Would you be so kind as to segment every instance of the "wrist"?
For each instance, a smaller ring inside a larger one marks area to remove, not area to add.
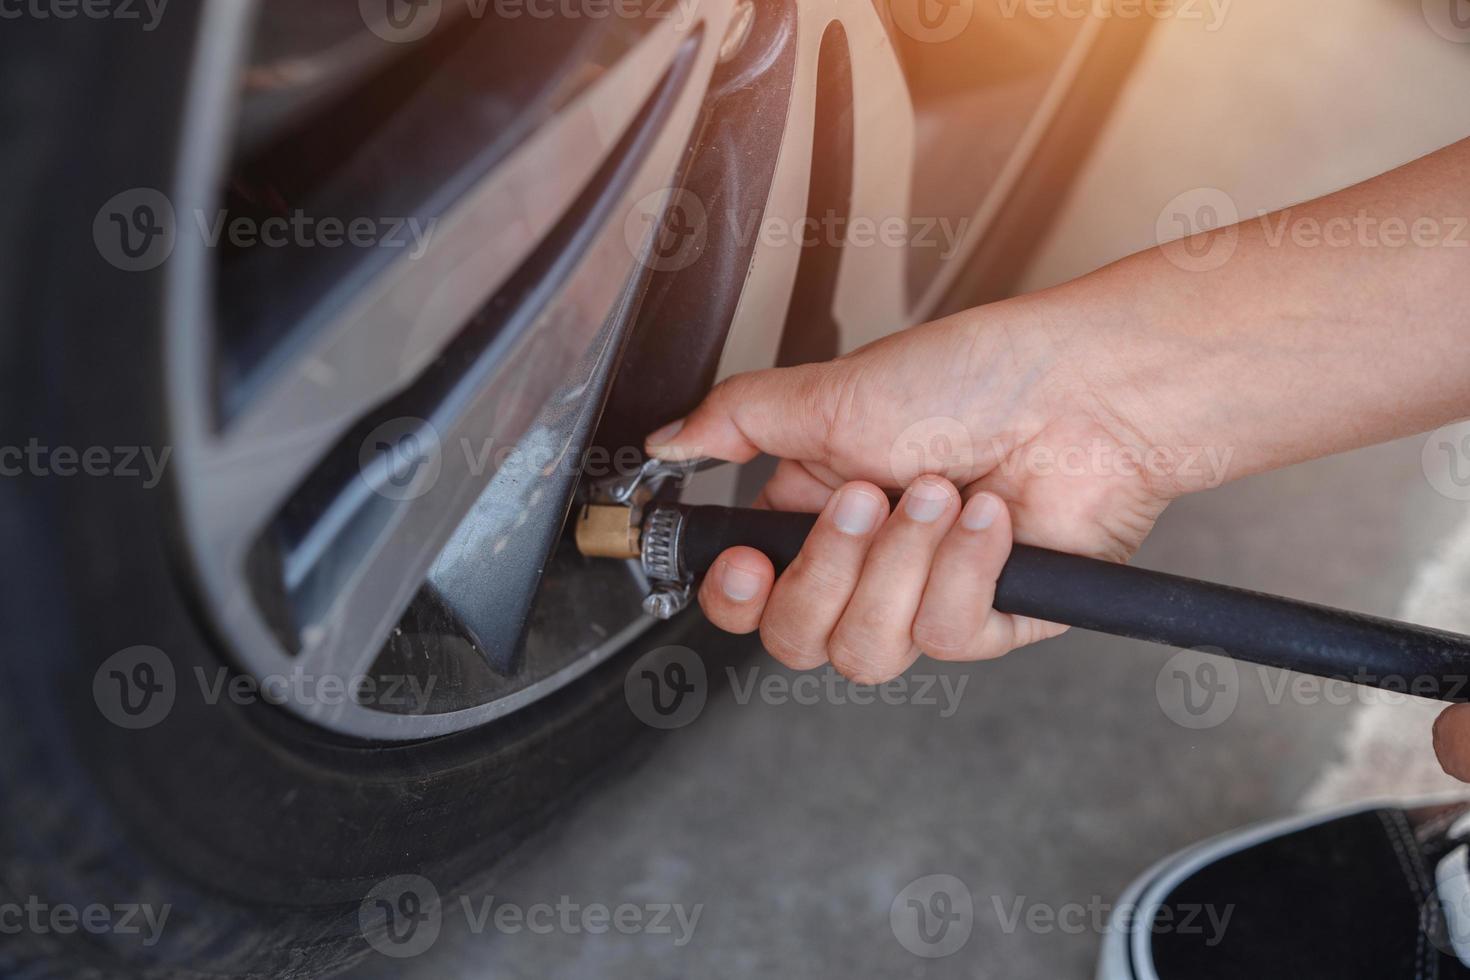
[[[1045,351],[1047,405],[1044,410],[1054,416],[1081,416],[1103,432],[1132,461],[1154,494],[1164,500],[1212,488],[1244,474],[1240,440],[1218,423],[1230,417],[1234,390],[1218,349],[1190,338],[1177,315],[1169,314],[1170,299],[1117,266],[1035,295],[1032,324]]]

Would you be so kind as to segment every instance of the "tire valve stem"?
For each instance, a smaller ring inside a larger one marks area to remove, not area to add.
[[[683,510],[669,503],[654,503],[653,494],[669,480],[683,481],[706,464],[696,461],[675,464],[651,459],[636,473],[592,485],[589,502],[582,507],[575,528],[575,546],[586,557],[638,560],[651,590],[641,603],[644,611],[655,619],[669,620],[689,606],[693,591],[693,577],[680,561],[679,535],[683,525]]]
[[[580,552],[586,557],[638,560],[652,590],[641,603],[645,612],[657,619],[669,620],[688,606],[692,596],[692,577],[681,569],[677,541],[682,522],[682,510],[672,505],[653,505],[645,515],[642,507],[627,504],[589,503],[582,508],[575,529],[575,542]]]

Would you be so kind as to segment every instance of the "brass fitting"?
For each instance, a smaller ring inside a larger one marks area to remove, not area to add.
[[[582,554],[589,557],[625,559],[639,559],[641,552],[641,529],[637,519],[639,510],[625,505],[593,503],[583,507],[575,528],[575,543]]]

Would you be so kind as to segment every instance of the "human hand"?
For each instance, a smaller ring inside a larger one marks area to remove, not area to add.
[[[1470,703],[1458,703],[1450,706],[1440,713],[1433,727],[1433,742],[1436,755],[1444,772],[1463,782],[1470,782]]]
[[[800,554],[777,582],[770,560],[752,548],[731,548],[718,559],[701,586],[699,600],[710,621],[733,633],[759,630],[766,649],[790,668],[809,669],[828,662],[852,680],[877,684],[899,675],[922,653],[941,660],[984,660],[1062,632],[1063,627],[992,611],[995,582],[1015,541],[1122,562],[1137,549],[1170,498],[1192,488],[1189,475],[1146,464],[1151,444],[1143,420],[1120,416],[1106,389],[1115,355],[1102,346],[1062,342],[1052,324],[1024,299],[970,311],[895,334],[835,361],[734,376],[715,388],[695,412],[648,437],[649,453],[671,459],[707,456],[742,463],[763,452],[781,459],[756,506],[822,513]],[[907,489],[894,507],[885,491]]]

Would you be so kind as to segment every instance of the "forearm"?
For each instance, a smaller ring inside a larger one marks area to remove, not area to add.
[[[1362,184],[1275,214],[1246,219],[1232,229],[1190,243],[1143,252],[1036,298],[1063,350],[1091,352],[1076,360],[1080,378],[1114,412],[1155,444],[1210,446],[1231,452],[1231,478],[1436,427],[1470,413],[1470,141],[1465,141]]]

